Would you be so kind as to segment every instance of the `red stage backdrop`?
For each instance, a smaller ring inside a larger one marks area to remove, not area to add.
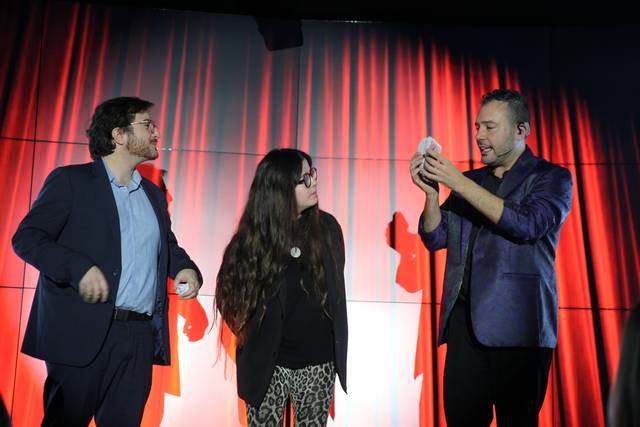
[[[464,169],[480,166],[472,128],[482,93],[504,85],[521,90],[530,100],[533,133],[527,142],[536,154],[571,169],[575,183],[574,206],[562,232],[557,261],[560,310],[559,343],[554,355],[547,397],[540,418],[542,426],[604,426],[606,399],[617,365],[622,326],[630,307],[638,300],[640,261],[638,195],[640,152],[636,125],[631,116],[619,115],[616,124],[600,119],[582,91],[555,84],[553,41],[563,35],[548,28],[423,27],[415,25],[303,21],[304,46],[269,52],[251,17],[41,1],[9,6],[0,18],[0,171],[2,216],[0,230],[0,393],[17,426],[37,426],[41,420],[44,363],[18,352],[38,273],[12,253],[10,238],[37,195],[47,174],[57,166],[90,160],[84,132],[96,103],[113,96],[134,95],[154,101],[153,116],[161,126],[161,158],[140,168],[143,175],[166,184],[175,234],[204,272],[204,285],[198,300],[184,302],[171,295],[170,316],[173,365],[156,368],[143,426],[233,426],[245,423],[244,406],[236,397],[233,339],[218,345],[219,324],[212,324],[214,283],[223,250],[237,224],[257,162],[272,147],[298,147],[312,154],[319,170],[320,207],[336,215],[344,230],[347,249],[346,272],[350,337],[348,395],[336,389],[334,426],[444,426],[441,383],[446,346],[434,346],[446,253],[428,254],[415,233],[424,198],[408,177],[408,160],[422,137],[433,134],[443,146],[443,153]]]

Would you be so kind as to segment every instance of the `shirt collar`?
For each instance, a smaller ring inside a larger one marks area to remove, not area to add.
[[[139,188],[141,184],[141,176],[137,169],[134,169],[131,181],[127,185],[123,185],[119,183],[103,156],[103,158],[101,159],[105,167],[108,177],[110,183],[115,186],[119,188],[126,187],[131,191],[135,190]]]

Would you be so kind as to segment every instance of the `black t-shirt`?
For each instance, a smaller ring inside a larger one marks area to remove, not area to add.
[[[297,369],[312,365],[324,363],[334,360],[334,338],[332,322],[322,306],[319,297],[314,289],[309,270],[304,267],[304,256],[297,259],[292,258],[285,272],[287,290],[286,297],[286,308],[280,345],[276,364],[288,368]],[[325,276],[325,281],[333,279]]]
[[[478,233],[480,229],[489,223],[489,220],[483,215],[478,212],[475,218],[478,220],[473,222],[473,226],[470,234],[465,265],[465,271],[460,292],[458,298],[462,301],[467,303],[470,299],[470,283],[472,260],[473,247]],[[482,187],[493,194],[495,195],[504,179],[496,177],[492,172],[488,172],[481,183]]]

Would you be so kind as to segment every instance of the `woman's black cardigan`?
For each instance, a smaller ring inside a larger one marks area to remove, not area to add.
[[[269,300],[260,326],[258,324],[262,310],[256,310],[250,320],[248,332],[243,346],[237,349],[236,355],[238,396],[254,407],[259,406],[265,395],[276,365],[281,336],[286,305],[286,281],[283,274],[278,289]],[[332,317],[335,345],[335,369],[343,389],[346,391],[348,329],[347,318],[344,275],[345,251],[342,230],[336,219],[328,213],[320,210],[320,219],[327,232],[327,237],[323,263],[326,269],[325,273],[330,311]]]

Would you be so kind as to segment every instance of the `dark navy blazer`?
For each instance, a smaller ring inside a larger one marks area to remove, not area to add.
[[[110,326],[121,273],[121,240],[117,208],[106,170],[101,159],[90,163],[57,168],[49,174],[38,197],[18,228],[12,240],[14,249],[19,256],[39,270],[40,274],[22,346],[24,353],[49,362],[83,367],[92,361],[100,349]],[[200,272],[183,249],[179,246],[171,229],[165,196],[161,189],[143,177],[141,184],[152,206],[159,225],[161,246],[158,258],[158,278],[152,322],[154,337],[154,363],[168,365],[170,361],[168,317],[167,276],[173,277],[184,268],[195,269],[202,283]],[[92,265],[98,265],[110,285],[108,302],[91,304],[83,301],[78,293],[79,281]]]
[[[458,296],[463,278],[470,234],[474,223],[482,223],[473,247],[470,282],[470,303],[471,321],[476,338],[484,345],[495,347],[556,347],[558,309],[555,264],[555,255],[561,227],[570,211],[572,200],[572,177],[567,169],[535,157],[528,147],[505,176],[496,196],[504,198],[504,211],[497,225],[482,220],[481,214],[453,191],[441,207],[442,222],[430,233],[424,231],[420,217],[419,231],[425,246],[431,251],[447,247],[447,254],[443,293],[440,313],[439,344],[445,343],[447,322]],[[465,172],[466,176],[479,184],[490,169],[486,167]]]

